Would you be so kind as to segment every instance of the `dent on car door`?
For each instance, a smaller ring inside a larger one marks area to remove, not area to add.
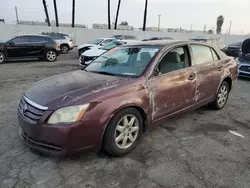
[[[196,97],[195,102],[197,103],[201,103],[206,101],[207,100],[211,100],[215,95],[217,91],[217,89],[220,83],[222,67],[221,66],[221,61],[218,55],[214,49],[208,46],[195,44],[196,45],[191,45],[192,52],[196,70],[197,78]]]
[[[190,55],[189,50],[187,46],[183,46],[174,48],[166,53],[161,59],[156,67],[159,73],[149,79],[149,83],[148,87],[150,98],[150,102],[152,110],[152,120],[153,122],[177,113],[190,107],[194,104],[195,100],[196,82],[196,77],[194,69],[190,65]]]

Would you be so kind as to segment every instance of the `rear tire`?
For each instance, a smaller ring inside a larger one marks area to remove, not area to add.
[[[6,59],[5,54],[1,52],[0,53],[0,64],[5,63]]]
[[[138,144],[142,133],[143,123],[142,117],[139,111],[134,108],[127,108],[123,110],[122,110],[114,116],[107,126],[104,136],[103,143],[103,149],[107,152],[114,156],[122,156],[127,154],[133,150]]]
[[[220,109],[224,108],[224,107],[226,104],[228,99],[229,93],[229,84],[225,81],[223,81],[220,86],[216,96],[216,98],[213,102],[209,104],[210,107],[216,110],[220,110]]]
[[[53,50],[48,50],[45,55],[45,59],[50,62],[52,62],[56,61],[57,57],[57,53]]]
[[[69,47],[66,45],[61,45],[61,50],[62,54],[67,54],[69,51]]]

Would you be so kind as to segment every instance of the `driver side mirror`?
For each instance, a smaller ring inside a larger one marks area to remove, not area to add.
[[[12,46],[16,43],[12,42],[7,43],[11,46]]]

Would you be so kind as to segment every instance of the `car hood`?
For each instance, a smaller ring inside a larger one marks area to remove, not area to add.
[[[79,45],[78,48],[79,49],[81,49],[85,47],[96,47],[94,46],[99,47],[98,45],[90,44],[81,44],[83,45]]]
[[[106,52],[106,50],[95,48],[85,51],[82,55],[84,56],[93,57],[99,56],[105,52]]]
[[[64,105],[69,105],[74,101],[82,99],[92,94],[96,94],[97,93],[117,86],[123,83],[124,81],[130,79],[128,78],[118,77],[105,75],[78,70],[79,71],[74,71],[66,73],[47,78],[36,83],[28,90],[24,94],[28,99],[40,105],[49,107],[49,109],[57,108]]]

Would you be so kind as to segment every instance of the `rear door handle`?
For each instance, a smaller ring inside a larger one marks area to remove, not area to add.
[[[188,81],[189,80],[191,81],[195,79],[195,75],[191,75],[188,77]]]
[[[222,67],[220,67],[219,66],[218,71],[222,71]]]

